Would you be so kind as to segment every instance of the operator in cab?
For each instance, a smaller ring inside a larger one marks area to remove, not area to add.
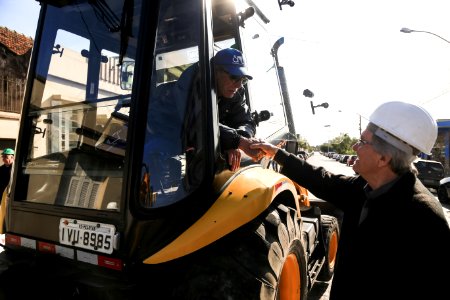
[[[250,144],[255,141],[256,125],[252,117],[245,98],[245,87],[248,81],[254,79],[248,72],[242,52],[233,48],[224,48],[217,52],[211,61],[214,72],[213,76],[215,83],[214,87],[218,98],[219,124],[220,132],[220,142],[222,153],[223,153],[231,171],[235,171],[239,169],[242,155],[241,150],[255,161],[257,161],[259,151],[250,149]],[[195,63],[185,70],[178,81],[180,87],[185,90],[192,85],[192,81],[199,68],[198,63]]]
[[[221,146],[232,171],[239,169],[241,158],[240,149],[251,157],[255,156],[257,151],[250,149],[249,146],[256,133],[256,125],[252,118],[249,108],[244,98],[245,92],[244,87],[249,80],[254,79],[248,73],[242,53],[238,50],[233,48],[226,48],[217,52],[213,59],[215,81],[218,98],[220,137]]]

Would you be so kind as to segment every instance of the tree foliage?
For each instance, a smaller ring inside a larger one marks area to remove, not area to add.
[[[356,154],[352,148],[355,143],[357,143],[358,139],[350,137],[347,133],[341,133],[340,135],[323,144],[313,147],[309,145],[308,141],[299,135],[297,135],[298,148],[310,152],[317,150],[323,152],[335,152],[341,154]]]
[[[299,135],[297,135],[298,148],[299,150],[303,150],[308,152],[312,152],[314,149],[314,147],[313,147],[309,144],[307,140]]]
[[[320,151],[325,152],[329,152],[327,151],[343,154],[355,154],[355,152],[352,148],[352,147],[358,140],[359,139],[349,137],[345,132],[345,134],[341,133],[340,135],[330,140],[330,141],[319,146],[320,147]]]

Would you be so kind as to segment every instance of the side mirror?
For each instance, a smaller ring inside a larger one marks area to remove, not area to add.
[[[121,66],[120,83],[121,89],[126,90],[130,90],[132,89],[134,74],[135,61],[124,61]]]
[[[273,115],[267,110],[263,110],[259,113],[256,111],[252,113],[252,117],[257,126],[258,126],[260,122],[268,120]]]
[[[271,119],[269,118],[273,115],[267,110],[262,110],[264,111],[261,111],[259,115],[260,121],[265,121],[269,119]]]
[[[255,11],[254,7],[250,6],[242,12],[238,13],[239,21],[240,26],[244,28],[245,28],[245,20],[246,20],[254,15]]]

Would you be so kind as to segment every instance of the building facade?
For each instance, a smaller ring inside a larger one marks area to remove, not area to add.
[[[18,133],[22,101],[25,91],[26,77],[33,44],[33,39],[24,35],[0,26],[0,149],[8,148],[15,148],[16,140]]]

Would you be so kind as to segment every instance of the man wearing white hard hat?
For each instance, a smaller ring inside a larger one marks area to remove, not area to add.
[[[412,164],[418,153],[430,153],[437,136],[437,126],[435,121],[426,110],[418,106],[398,101],[383,103],[373,112],[369,119],[370,123],[362,133],[360,139],[353,147],[358,156],[352,168],[358,175],[352,176],[336,175],[320,167],[314,167],[296,156],[268,143],[255,143],[251,148],[262,150],[267,157],[271,157],[282,166],[282,173],[311,191],[314,195],[335,205],[344,211],[338,250],[338,257],[329,299],[445,299],[449,297],[447,285],[450,284],[450,230],[441,205],[430,192],[416,177],[417,173]]]

